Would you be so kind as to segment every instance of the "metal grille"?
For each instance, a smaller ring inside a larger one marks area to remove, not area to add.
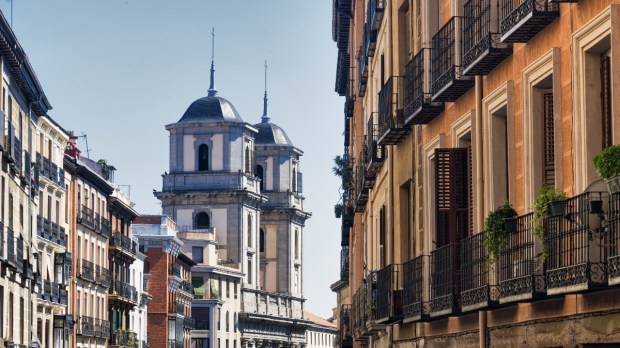
[[[378,144],[378,136],[379,132],[378,127],[378,117],[376,112],[372,112],[370,116],[367,123],[367,131],[365,139],[365,162],[368,166],[368,171],[373,174],[379,169],[382,162],[384,158],[384,146]]]
[[[393,319],[402,316],[402,276],[401,265],[394,264],[392,265],[388,265],[377,272],[377,320]]]
[[[587,192],[566,200],[566,211],[564,215],[553,216],[546,219],[546,226],[548,250],[547,271],[547,278],[548,288],[561,288],[569,286],[586,285],[593,283],[597,284],[606,282],[606,272],[602,263],[607,260],[607,237],[601,226],[601,219],[599,215],[593,214],[590,210],[590,201],[606,202],[608,198],[607,192]]]
[[[535,35],[559,15],[559,8],[557,3],[553,3],[548,0],[500,0],[501,19],[501,32],[504,34],[503,41],[508,42],[526,42]]]
[[[377,271],[371,271],[366,278],[366,290],[365,305],[366,321],[376,320],[377,300]]]
[[[612,132],[612,122],[611,99],[612,101],[611,92],[611,81],[610,60],[610,56],[604,55],[601,60],[601,107],[602,129],[602,148],[610,147],[613,143]]]
[[[343,281],[347,282],[349,278],[349,247],[347,246],[343,246],[341,252],[341,264],[340,277],[341,281]]]
[[[499,278],[500,282],[508,281],[517,278],[534,275],[535,266],[535,253],[534,226],[533,213],[529,213],[515,218],[516,228],[514,232],[508,234],[506,240],[506,245],[500,252],[499,266],[500,270]]]
[[[388,79],[379,93],[379,108],[378,112],[379,122],[379,132],[383,135],[392,129],[398,128],[402,127],[403,122],[402,117],[402,113],[399,112],[403,105],[402,100],[403,96],[401,92],[403,87],[404,79],[399,76],[393,76]]]
[[[484,247],[485,231],[474,235],[463,240],[461,244],[461,289],[463,292],[483,287],[488,285],[487,250],[485,246]]]
[[[554,108],[553,93],[545,93],[543,96],[543,124],[544,168],[544,177],[547,184],[551,187],[555,187],[555,152],[554,148],[555,144],[554,137]]]
[[[358,96],[361,97],[365,96],[366,91],[367,87],[368,72],[367,63],[367,56],[365,52],[363,47],[360,47],[357,58],[358,60]]]
[[[339,327],[338,337],[340,338],[339,342],[339,347],[343,347],[351,344],[351,305],[346,304],[341,306],[340,314],[338,319]]]
[[[432,89],[433,96],[440,91],[449,82],[455,79],[455,61],[456,47],[455,34],[457,17],[453,17],[432,37],[432,63],[431,67],[433,84]]]
[[[404,74],[404,96],[405,114],[410,115],[420,108],[423,105],[425,96],[424,93],[424,50],[420,50],[405,67]]]
[[[614,278],[614,284],[620,280],[620,193],[611,194],[609,201],[608,214],[607,220],[609,231],[609,270],[610,282]]]
[[[447,310],[451,310],[454,306],[456,297],[460,293],[459,284],[459,274],[458,270],[459,250],[458,244],[449,244],[435,250],[430,253],[431,279],[430,303],[431,308],[431,312],[438,312]]]
[[[424,256],[418,256],[403,264],[403,315],[406,317],[420,317],[424,314],[422,306],[423,296],[423,272]]]
[[[484,39],[488,39],[490,32],[491,10],[490,0],[469,0],[464,6],[464,11],[465,15],[464,22],[464,31],[463,44],[464,52],[467,53],[476,46]]]

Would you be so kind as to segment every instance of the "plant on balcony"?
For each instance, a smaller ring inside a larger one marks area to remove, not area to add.
[[[620,145],[613,145],[604,149],[593,158],[593,164],[596,170],[607,183],[610,194],[620,192]]]
[[[533,234],[541,241],[543,249],[540,261],[540,265],[542,265],[548,256],[548,247],[546,241],[546,237],[544,229],[544,219],[550,215],[550,211],[553,205],[557,202],[563,202],[565,208],[566,195],[565,193],[552,187],[550,187],[545,183],[542,188],[538,191],[534,205],[534,229]],[[560,215],[556,213],[551,213],[551,215]]]
[[[334,166],[331,168],[334,174],[342,179],[342,184],[341,189],[349,193],[353,187],[353,168],[351,164],[355,160],[351,157],[337,155],[334,159]]]
[[[507,232],[505,222],[506,219],[513,218],[517,216],[515,209],[511,206],[509,202],[506,202],[505,204],[499,207],[488,215],[485,221],[484,230],[486,234],[485,237],[484,244],[488,252],[488,261],[490,265],[498,261],[500,252],[506,245]]]

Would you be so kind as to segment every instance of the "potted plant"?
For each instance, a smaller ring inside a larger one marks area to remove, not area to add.
[[[334,213],[336,218],[341,218],[343,211],[343,205],[340,203],[339,203],[334,206]]]
[[[610,194],[612,194],[620,192],[620,145],[613,145],[604,149],[593,158],[593,165],[602,178],[606,181]]]
[[[564,215],[566,204],[566,194],[563,192],[549,186],[545,183],[542,188],[538,191],[534,205],[534,229],[533,234],[542,242],[543,250],[541,260],[541,265],[546,258],[548,253],[544,228],[544,219],[550,216]]]
[[[485,233],[486,233],[484,241],[485,246],[488,252],[488,260],[491,265],[498,260],[501,249],[506,246],[506,237],[509,232],[508,227],[510,228],[510,224],[505,223],[509,220],[516,222],[514,219],[517,215],[515,210],[508,201],[505,204],[499,207],[488,215],[485,221],[484,228]]]

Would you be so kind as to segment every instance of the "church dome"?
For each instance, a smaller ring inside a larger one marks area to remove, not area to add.
[[[284,130],[280,127],[272,123],[266,122],[264,121],[253,126],[258,129],[258,133],[255,137],[255,145],[269,145],[290,146],[294,146],[292,142]]]
[[[221,97],[215,95],[211,95],[199,99],[193,102],[188,108],[182,117],[178,122],[220,122],[224,121],[237,122],[244,122],[243,120],[233,105],[227,100]]]

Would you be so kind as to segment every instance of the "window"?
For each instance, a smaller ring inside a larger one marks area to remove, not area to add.
[[[234,285],[234,298],[237,299],[237,282],[235,282]]]
[[[197,246],[193,246],[192,249],[192,260],[198,263],[203,263],[204,250],[203,247]]]
[[[248,246],[250,249],[253,245],[252,240],[253,239],[252,232],[253,221],[252,216],[249,212],[247,215],[247,231],[248,241],[247,239]]]
[[[8,205],[9,205],[8,210],[9,229],[13,229],[13,216],[14,218],[13,209],[13,195],[11,194],[9,194]]]
[[[247,272],[248,284],[252,284],[252,260],[248,260],[247,263]]]
[[[295,260],[299,260],[299,230],[297,229],[295,229],[294,242],[294,252]]]
[[[251,162],[251,153],[250,148],[247,144],[245,150],[245,173],[251,173],[252,167]]]
[[[386,243],[385,239],[386,235],[386,216],[385,218],[386,212],[386,208],[384,205],[380,208],[379,215],[379,256],[380,268],[386,267],[386,252],[385,247]]]
[[[230,284],[228,280],[225,281],[226,285],[226,297],[229,298],[230,298]]]
[[[225,318],[226,322],[226,332],[229,332],[229,313],[227,310]]]
[[[261,228],[260,227],[259,234],[259,252],[265,252],[265,231]]]
[[[294,167],[293,169],[292,176],[292,190],[293,192],[297,192],[297,171]]]
[[[207,145],[203,144],[199,146],[198,155],[198,170],[201,171],[208,171],[209,155],[209,149]]]
[[[195,226],[193,226],[197,229],[206,229],[210,227],[210,220],[208,214],[205,212],[201,212],[196,215],[195,220]]]
[[[555,187],[555,153],[554,148],[555,144],[554,137],[554,128],[553,105],[553,93],[545,93],[542,95],[543,111],[542,119],[543,125],[543,157],[544,169],[543,177],[546,183],[551,187]]]
[[[264,189],[264,185],[263,180],[264,182],[263,175],[264,177],[263,168],[261,165],[256,165],[255,168],[255,178],[256,176],[259,180],[260,189],[262,190]]]

